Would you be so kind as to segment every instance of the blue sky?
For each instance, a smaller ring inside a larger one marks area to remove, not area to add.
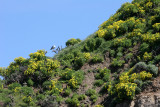
[[[47,56],[52,56],[55,54],[50,51],[50,47],[53,45],[65,47],[65,43],[68,39],[73,38],[79,38],[83,40],[88,36],[97,30],[99,25],[105,21],[119,9],[122,4],[126,2],[131,2],[131,0],[0,0],[0,67],[7,67],[10,62],[14,61],[14,58],[21,56],[27,59],[29,54],[38,51],[36,50],[44,49],[48,51]]]

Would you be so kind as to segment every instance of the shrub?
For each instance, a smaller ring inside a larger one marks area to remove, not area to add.
[[[152,53],[149,53],[145,52],[143,56],[143,58],[146,62],[147,61],[152,59]]]
[[[73,39],[69,39],[66,43],[67,48],[69,46],[74,45],[82,41],[80,39],[76,39],[72,38]]]
[[[158,72],[158,67],[154,66],[156,65],[149,64],[147,67],[147,71],[154,75],[155,76],[157,76]]]
[[[127,60],[127,61],[133,57],[133,53],[129,53],[125,56],[125,60]]]
[[[37,100],[44,100],[45,99],[45,95],[41,94],[38,94],[36,97]]]
[[[125,62],[124,60],[120,60],[116,58],[114,58],[111,63],[111,66],[117,67],[121,67]]]
[[[119,83],[115,86],[116,90],[117,94],[118,92],[118,98],[123,99],[131,99],[129,100],[133,99],[134,95],[135,97],[135,90],[137,86],[135,83]]]
[[[93,56],[93,57],[91,61],[93,63],[101,63],[103,60],[101,56],[100,55],[97,55]]]
[[[84,51],[91,52],[98,49],[98,48],[102,43],[104,40],[101,38],[91,38],[87,40],[84,45]]]
[[[29,87],[30,86],[33,86],[34,82],[33,83],[32,79],[28,79],[27,83]]]
[[[153,25],[152,26],[155,31],[155,32],[159,32],[160,30],[160,23],[156,23]]]
[[[21,87],[21,93],[22,93],[27,96],[29,95],[33,95],[34,92],[32,88],[30,87],[28,87],[24,86],[26,87]]]
[[[104,83],[104,81],[102,80],[96,80],[94,83],[94,85],[99,87],[103,85]]]
[[[86,91],[86,95],[90,96],[96,94],[96,90],[92,89],[89,89]]]
[[[141,54],[142,53],[147,52],[148,48],[149,48],[149,44],[145,43],[142,43],[140,47]]]
[[[66,68],[64,71],[64,73],[62,73],[62,79],[66,80],[70,80],[71,79],[73,74],[75,71],[69,68]]]
[[[53,85],[52,84],[52,82],[50,81],[45,81],[45,83],[44,81],[42,85],[43,89],[47,90],[45,89],[49,89],[49,86]]]
[[[123,53],[122,52],[118,52],[117,55],[117,57],[122,57],[123,55]]]
[[[115,53],[115,50],[110,50],[110,56],[113,57],[114,57]]]
[[[141,80],[136,79],[135,81],[134,79],[134,83],[135,83],[138,85],[136,86],[141,88],[143,84],[143,81]]]
[[[84,100],[86,96],[82,94],[82,95],[75,94],[74,93],[72,97],[67,99],[66,102],[71,106],[75,107],[79,107],[80,105],[80,100]]]
[[[98,97],[97,95],[91,95],[90,98],[94,103],[97,101]]]
[[[21,87],[21,84],[15,82],[15,83],[10,84],[8,87],[8,89],[13,90],[17,87]]]
[[[64,93],[67,97],[68,96],[71,94],[72,91],[68,86],[67,89],[66,88]]]
[[[87,60],[83,57],[76,57],[75,60],[74,65],[76,69],[78,69],[83,66],[86,61]]]
[[[155,56],[154,61],[156,63],[158,63],[160,60],[160,55],[156,55],[158,56]]]
[[[123,19],[127,19],[125,18],[131,17],[137,15],[138,11],[138,9],[134,4],[128,3],[123,4],[122,7],[117,11],[120,12],[121,12],[121,18]]]

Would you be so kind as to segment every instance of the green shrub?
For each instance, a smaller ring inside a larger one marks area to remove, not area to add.
[[[76,58],[75,59],[74,66],[77,70],[78,69],[84,65],[84,64],[87,60],[83,57],[78,57]]]
[[[138,94],[142,91],[141,88],[137,87],[136,86],[135,93],[136,94]]]
[[[90,98],[94,103],[97,101],[98,97],[97,95],[91,95]]]
[[[45,83],[44,81],[42,85],[43,89],[47,90],[45,89],[49,89],[49,86],[53,85],[52,84],[52,82],[50,81],[45,81]]]
[[[133,53],[129,53],[125,56],[125,60],[127,60],[127,61],[133,57]]]
[[[134,5],[130,3],[125,3],[125,5],[124,3],[118,11],[119,12],[121,12],[121,16],[119,16],[123,19],[127,19],[125,18],[131,17],[137,15],[138,11],[138,8]]]
[[[87,95],[82,94],[80,95],[79,95],[78,99],[81,100],[85,100],[86,96]]]
[[[122,52],[118,52],[117,55],[117,57],[122,57],[123,55],[123,53]]]
[[[152,26],[155,31],[155,32],[159,32],[160,30],[160,23],[156,23],[153,25]]]
[[[144,62],[140,62],[136,64],[133,68],[132,73],[136,72],[140,72],[146,70],[148,72],[149,72],[155,76],[157,76],[158,72],[158,67],[157,67],[154,65],[150,64],[148,65]]]
[[[32,88],[30,87],[28,87],[24,86],[26,87],[21,87],[21,93],[23,93],[23,94],[28,96],[29,95],[33,95],[34,92]]]
[[[125,62],[124,60],[120,60],[116,58],[114,58],[111,63],[111,66],[117,67],[121,67]]]
[[[66,43],[67,48],[69,46],[74,45],[82,41],[80,39],[76,39],[72,38],[73,39],[69,39]]]
[[[62,79],[67,80],[71,79],[73,74],[75,71],[69,68],[67,68],[63,71],[62,75]]]
[[[15,82],[15,83],[10,84],[8,87],[8,89],[13,90],[17,87],[21,87],[21,84]]]
[[[157,76],[158,72],[158,67],[154,66],[156,65],[149,64],[147,67],[147,71],[154,75],[155,76]]]
[[[113,57],[114,57],[115,53],[115,50],[110,50],[110,56]]]
[[[86,92],[86,95],[91,97],[89,98],[95,103],[97,101],[98,97],[98,94],[97,96],[96,90],[92,89],[88,89]]]
[[[154,62],[157,63],[160,61],[160,54],[156,56],[155,55]]]
[[[71,94],[72,91],[68,86],[67,89],[66,88],[64,93],[67,97],[68,96]]]
[[[34,82],[33,83],[32,79],[28,79],[27,83],[29,87],[30,86],[33,86]]]
[[[86,92],[86,95],[91,96],[91,95],[95,95],[96,94],[96,90],[92,89],[88,89]]]
[[[100,63],[104,60],[103,59],[100,55],[97,55],[93,56],[93,57],[91,61],[93,63]]]
[[[100,48],[100,46],[103,42],[104,40],[101,38],[92,38],[88,39],[85,43],[84,47],[84,51],[91,52],[98,49],[99,46]]]
[[[102,80],[96,80],[94,83],[94,85],[99,87],[103,85],[104,83],[104,81]]]
[[[75,94],[74,93],[72,97],[67,99],[66,102],[67,103],[71,106],[75,107],[79,107],[80,105],[80,100],[84,100],[86,97],[86,96],[82,94],[82,95]]]
[[[38,94],[36,97],[37,100],[44,100],[45,99],[45,95],[41,94]]]

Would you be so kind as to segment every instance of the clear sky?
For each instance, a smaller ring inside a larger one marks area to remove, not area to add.
[[[131,2],[133,0],[0,0],[0,67],[7,67],[10,62],[14,61],[14,58],[21,56],[27,59],[29,54],[38,51],[36,50],[44,49],[48,51],[47,56],[52,56],[55,54],[50,51],[50,47],[53,45],[65,47],[65,43],[68,39],[73,38],[79,38],[83,40],[88,36],[97,30],[99,25],[105,21],[119,9],[123,3],[127,2]]]

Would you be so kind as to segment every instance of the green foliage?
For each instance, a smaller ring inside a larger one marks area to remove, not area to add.
[[[71,93],[72,91],[68,86],[65,90],[64,94],[67,96],[69,96]]]
[[[111,63],[111,66],[116,67],[120,67],[126,62],[124,60],[120,60],[116,58],[114,58]]]
[[[28,79],[27,83],[29,87],[30,86],[33,86],[34,82],[33,83],[32,79]]]
[[[104,60],[103,59],[100,55],[97,55],[93,56],[93,57],[91,61],[93,63],[100,63]]]
[[[74,45],[82,41],[80,39],[76,39],[72,38],[73,39],[69,39],[66,43],[67,48],[69,46]]]
[[[94,83],[94,85],[99,87],[103,85],[104,83],[104,81],[102,80],[96,80]]]
[[[91,89],[89,89],[86,91],[86,95],[91,97],[89,98],[95,103],[97,101],[98,97],[98,95],[97,95],[95,90]]]
[[[37,100],[44,100],[45,99],[45,95],[41,94],[38,94],[36,97]]]
[[[144,43],[141,44],[140,48],[140,52],[144,53],[145,51],[146,53],[149,47],[149,44],[148,44],[144,42]]]
[[[127,61],[133,57],[133,53],[129,53],[125,56],[125,60],[127,60]]]
[[[75,94],[74,93],[72,97],[67,99],[66,102],[71,106],[75,107],[79,107],[80,105],[80,101],[85,99],[86,97],[86,96],[82,94],[82,95]]]
[[[123,4],[122,7],[117,11],[120,12],[121,12],[121,18],[124,19],[125,19],[129,17],[136,16],[138,12],[138,8],[133,4],[126,2],[128,3]]]
[[[98,49],[98,48],[102,43],[104,40],[101,38],[92,38],[90,39],[89,39],[85,42],[84,47],[84,51],[91,52]]]
[[[52,82],[50,81],[47,81],[43,82],[42,86],[44,90],[48,89],[50,88],[48,87],[52,85]]]
[[[15,82],[15,83],[10,84],[8,87],[8,89],[13,90],[17,87],[21,87],[21,84]]]
[[[75,59],[74,66],[77,70],[78,69],[83,66],[86,61],[87,60],[83,57],[76,57]]]
[[[86,91],[86,95],[90,96],[96,94],[96,90],[92,89],[89,89]]]

